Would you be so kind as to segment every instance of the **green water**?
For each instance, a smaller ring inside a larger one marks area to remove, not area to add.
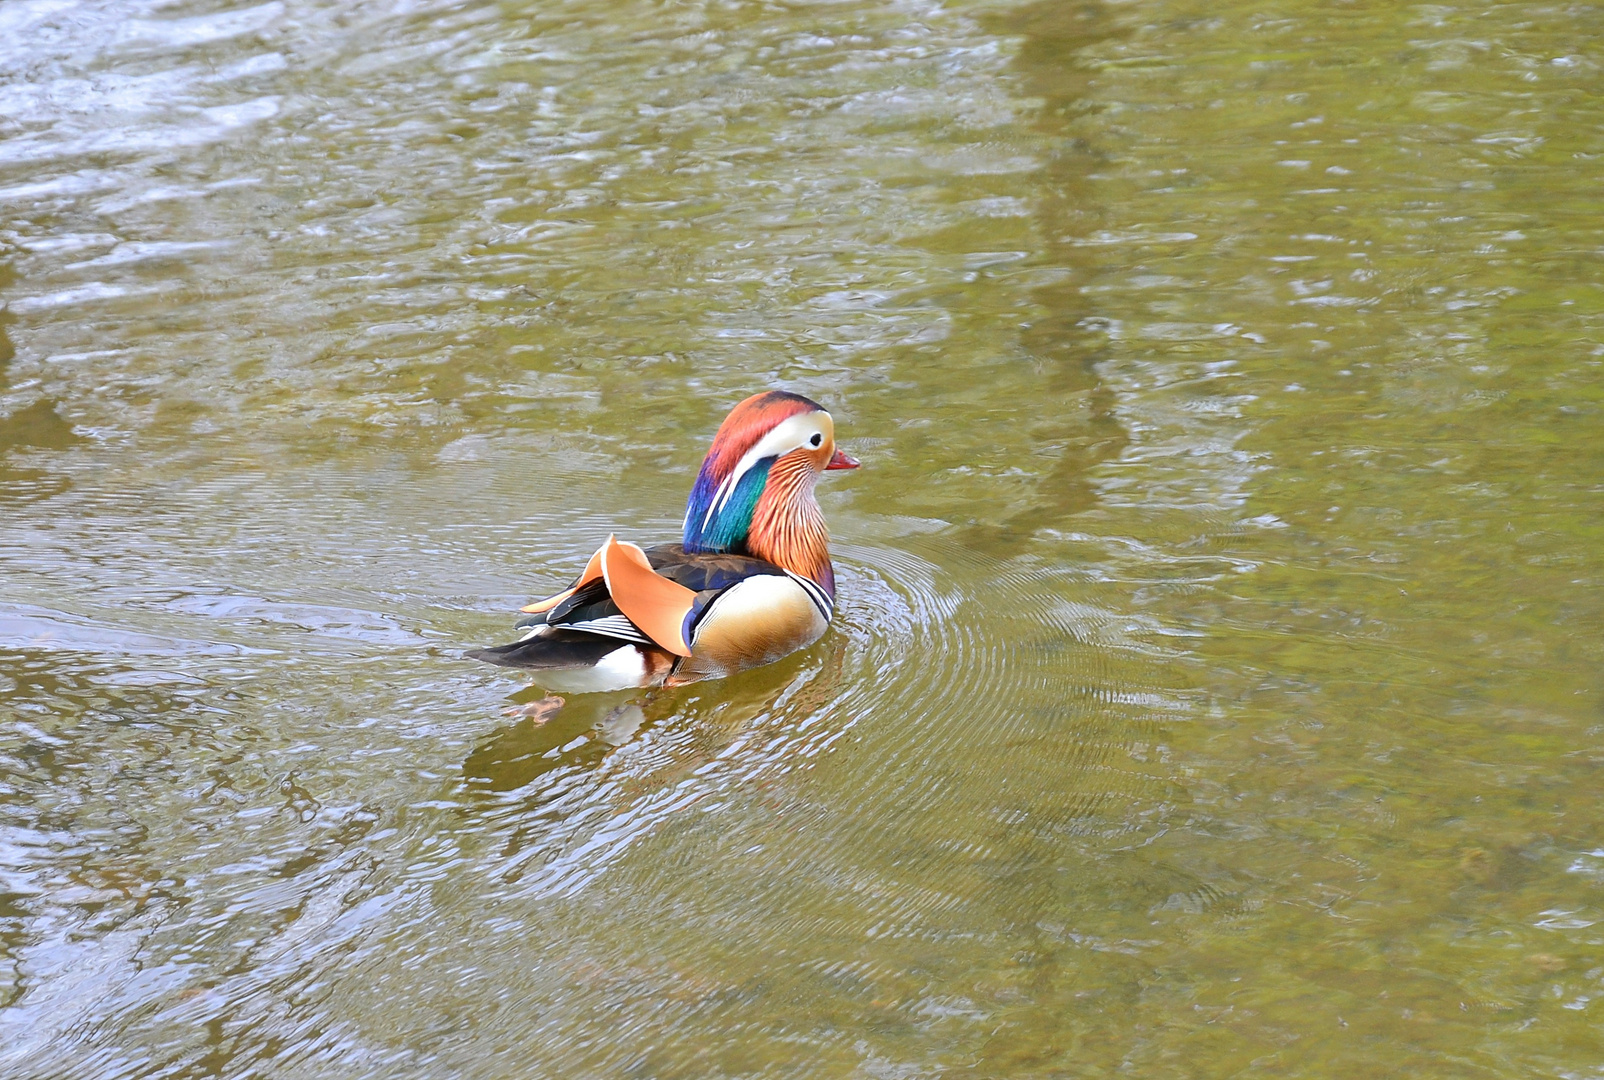
[[[0,1072],[8,1077],[1596,1077],[1604,1074],[1604,636],[1604,13],[1596,6],[1138,0],[1122,3],[622,3],[8,1],[0,10]],[[768,669],[666,693],[573,697],[556,716],[530,715],[542,691],[459,653],[508,638],[515,607],[561,586],[609,531],[646,543],[672,539],[705,443],[732,402],[770,386],[820,399],[863,469],[821,483],[842,590],[835,628],[817,646]]]

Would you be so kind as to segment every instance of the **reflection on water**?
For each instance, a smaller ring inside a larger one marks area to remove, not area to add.
[[[1600,467],[1597,27],[1586,10],[1217,3],[732,6],[16,0],[0,7],[0,251],[0,1073],[21,1076],[577,1076],[1586,1075],[1597,1068],[1600,702]],[[505,632],[519,603],[555,590],[605,535],[671,540],[705,442],[731,403],[765,385],[824,401],[864,468],[821,491],[842,584],[836,626],[817,646],[768,668],[672,691],[554,698],[460,654]]]

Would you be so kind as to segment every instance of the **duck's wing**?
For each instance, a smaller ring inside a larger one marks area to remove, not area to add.
[[[618,541],[611,535],[602,549],[602,569],[610,597],[626,618],[659,646],[679,656],[689,656],[692,650],[690,643],[693,613],[699,595],[696,591],[656,572],[642,549],[633,544]]]
[[[685,552],[681,544],[665,544],[646,549],[645,553],[655,572],[696,592],[721,591],[748,577],[763,575],[786,575],[783,569],[762,559],[734,554]]]
[[[764,560],[739,555],[685,552],[680,544],[663,545],[644,550],[610,536],[572,586],[555,596],[522,609],[533,613],[517,625],[526,630],[525,639],[559,629],[644,645],[655,645],[679,656],[689,656],[698,623],[724,593],[739,583],[759,576],[797,577]],[[828,599],[813,583],[799,579],[828,620]]]
[[[560,628],[640,644],[652,644],[651,639],[623,614],[622,610],[613,600],[603,579],[598,580],[576,590],[553,608],[518,621],[517,627],[525,631],[526,639],[548,628]]]
[[[531,618],[519,621],[527,639],[550,628],[587,633],[643,645],[655,645],[679,656],[690,655],[688,615],[695,606],[698,592],[656,572],[643,549],[611,536],[589,561],[585,570],[568,590],[522,609],[533,613]]]

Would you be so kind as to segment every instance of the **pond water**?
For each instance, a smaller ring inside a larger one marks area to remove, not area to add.
[[[1604,382],[1603,19],[1590,5],[1194,0],[869,3],[7,0],[0,15],[0,1071],[9,1077],[1583,1077],[1604,1075]],[[646,543],[672,539],[706,441],[735,400],[772,386],[821,400],[863,468],[820,483],[842,588],[836,626],[818,645],[773,667],[669,692],[572,697],[552,716],[527,681],[460,656],[509,637],[515,607],[562,586],[609,530]]]

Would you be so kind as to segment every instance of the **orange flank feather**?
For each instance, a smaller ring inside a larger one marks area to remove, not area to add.
[[[643,550],[635,544],[617,541],[611,534],[599,553],[601,565],[611,599],[631,622],[663,649],[683,657],[691,656],[692,649],[683,636],[683,623],[697,597],[697,593],[660,575],[653,570]]]
[[[551,609],[570,597],[580,589],[595,579],[603,577],[601,558],[602,553],[599,549],[590,559],[574,586],[546,599],[521,607],[520,611],[526,613],[541,613]]]

